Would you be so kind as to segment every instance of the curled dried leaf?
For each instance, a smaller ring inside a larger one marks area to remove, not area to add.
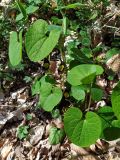
[[[58,145],[52,145],[52,151],[55,152],[59,151],[60,149],[60,144],[56,144]]]
[[[70,144],[71,150],[72,150],[79,154],[80,155],[88,155],[89,153],[87,150],[72,143]]]
[[[7,144],[6,142],[5,144],[1,150],[1,156],[3,160],[6,159],[11,150],[12,150],[13,144],[9,142],[11,141],[7,140]]]
[[[52,126],[52,124],[48,124],[46,127],[46,131],[45,135],[48,136],[50,132],[50,130]]]
[[[64,125],[61,119],[62,118],[57,118],[53,120],[53,122],[57,128],[59,128],[63,129],[64,127]]]
[[[113,57],[109,59],[106,64],[108,68],[112,70],[113,72],[118,73],[120,70],[120,54],[115,54],[117,55],[111,56]]]

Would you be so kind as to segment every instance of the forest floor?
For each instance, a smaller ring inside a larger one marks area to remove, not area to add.
[[[22,65],[20,69],[13,69],[9,68],[8,63],[8,39],[5,39],[2,43],[0,50],[0,68],[1,66],[0,73],[0,79],[1,77],[0,84],[1,88],[0,89],[0,160],[120,160],[120,141],[118,138],[117,140],[108,142],[109,141],[101,140],[99,139],[96,143],[87,148],[78,147],[72,143],[65,137],[62,142],[56,145],[51,145],[48,138],[49,132],[51,125],[56,125],[59,129],[64,123],[58,118],[53,118],[50,113],[47,112],[42,109],[35,109],[38,101],[38,95],[32,96],[31,92],[31,88],[32,80],[36,75],[42,75],[44,72],[43,68],[40,63],[36,63],[30,62],[27,58],[26,62],[26,66]],[[17,135],[18,134],[18,130],[21,126],[25,126],[30,128],[24,128],[27,135],[24,140],[20,140]],[[110,81],[108,86],[106,86],[106,90],[110,92],[113,87],[116,83],[116,80]],[[104,78],[100,80],[100,85],[104,85],[109,81]],[[120,62],[120,58],[118,57],[113,58],[116,60],[114,63],[116,65],[118,59],[119,63]],[[103,105],[107,104],[104,100],[99,102]],[[119,78],[119,74],[117,74],[117,81]],[[116,67],[120,68],[120,63],[119,66]]]

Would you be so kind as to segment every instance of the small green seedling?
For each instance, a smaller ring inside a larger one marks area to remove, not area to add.
[[[31,118],[33,118],[31,114],[28,113],[26,116],[26,119],[29,121],[33,119]]]
[[[63,129],[57,129],[56,127],[52,127],[50,130],[49,140],[50,144],[55,145],[59,143],[61,143],[62,139],[63,139],[65,134]]]
[[[21,140],[27,137],[27,136],[29,132],[28,133],[29,126],[20,126],[19,128],[18,126],[17,133],[17,137]]]

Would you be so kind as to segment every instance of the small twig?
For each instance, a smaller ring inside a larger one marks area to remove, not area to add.
[[[102,28],[106,27],[114,29],[118,29],[119,31],[120,28],[114,26],[110,26],[105,24]]]

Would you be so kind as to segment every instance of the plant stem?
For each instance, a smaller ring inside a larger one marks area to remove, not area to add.
[[[66,64],[65,50],[64,45],[65,37],[63,37],[62,40],[62,45],[61,43],[59,50],[60,48],[61,58],[62,63],[63,61],[64,68],[63,73],[60,75],[62,76],[61,79],[61,87],[64,91],[65,87],[64,84],[66,80],[67,69]]]
[[[89,97],[88,108],[88,112],[90,110],[91,102],[92,97],[91,96],[91,91],[93,83],[92,82],[90,86],[90,90],[89,95],[90,93]]]
[[[90,110],[91,100],[91,95],[90,93],[89,99],[88,108],[88,112]]]
[[[88,96],[86,92],[85,101],[85,111],[87,108],[87,98]]]

